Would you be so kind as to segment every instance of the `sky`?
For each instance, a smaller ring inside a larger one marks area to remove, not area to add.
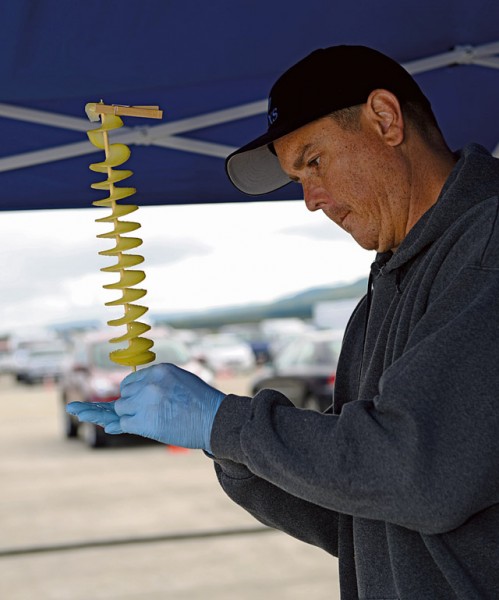
[[[149,307],[149,315],[271,301],[312,287],[351,282],[367,275],[374,254],[362,249],[345,233],[320,212],[310,213],[301,201],[282,201],[180,206],[141,207],[129,218],[140,223],[142,228],[132,234],[142,238],[144,244],[136,251],[146,257],[142,267],[146,274],[146,281],[138,287],[145,287],[149,293],[139,302]],[[105,307],[103,303],[118,298],[119,292],[101,287],[118,280],[114,273],[102,273],[99,269],[113,263],[115,259],[98,255],[99,251],[110,248],[113,243],[95,236],[110,230],[109,224],[96,223],[95,219],[110,213],[105,207],[73,210],[3,212],[0,217],[0,234],[2,241],[4,262],[0,300],[0,335],[83,319],[98,319],[103,322],[121,316],[122,307]]]

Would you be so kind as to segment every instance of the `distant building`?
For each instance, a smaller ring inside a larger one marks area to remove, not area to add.
[[[313,307],[313,315],[312,319],[313,323],[317,328],[326,329],[345,329],[345,328],[352,313],[360,298],[343,300],[318,302]]]

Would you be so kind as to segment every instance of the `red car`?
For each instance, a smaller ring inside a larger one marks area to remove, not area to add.
[[[65,411],[66,404],[74,401],[91,402],[107,402],[116,400],[119,396],[120,384],[123,378],[132,371],[129,367],[123,367],[111,361],[108,354],[118,346],[109,343],[110,331],[104,332],[92,332],[75,341],[70,357],[61,377],[59,389],[62,403],[64,434],[66,438],[77,438],[80,430],[86,443],[92,448],[105,447],[111,439],[118,437],[106,434],[101,427],[88,423],[81,423],[73,416]],[[212,383],[213,373],[191,355],[185,344],[167,332],[151,331],[149,337],[154,340],[155,363],[173,363],[180,367],[196,374],[208,383]]]

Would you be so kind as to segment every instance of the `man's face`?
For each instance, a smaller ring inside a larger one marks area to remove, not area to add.
[[[321,209],[328,217],[350,234],[363,248],[383,252],[397,247],[405,236],[408,212],[409,191],[407,174],[399,153],[384,143],[381,135],[361,117],[359,130],[347,131],[331,118],[327,117],[309,124],[276,141],[274,146],[282,168],[292,178],[302,185],[306,206],[312,211]]]

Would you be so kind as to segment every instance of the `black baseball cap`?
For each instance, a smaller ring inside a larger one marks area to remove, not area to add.
[[[229,179],[241,191],[250,195],[258,195],[273,191],[291,182],[286,173],[281,168],[272,146],[274,141],[302,127],[335,111],[365,103],[373,89],[386,89],[396,95],[401,104],[414,100],[431,105],[413,78],[399,63],[378,51],[364,46],[339,45],[316,50],[294,65],[281,76],[272,87],[268,98],[267,132],[228,156],[225,165]]]

